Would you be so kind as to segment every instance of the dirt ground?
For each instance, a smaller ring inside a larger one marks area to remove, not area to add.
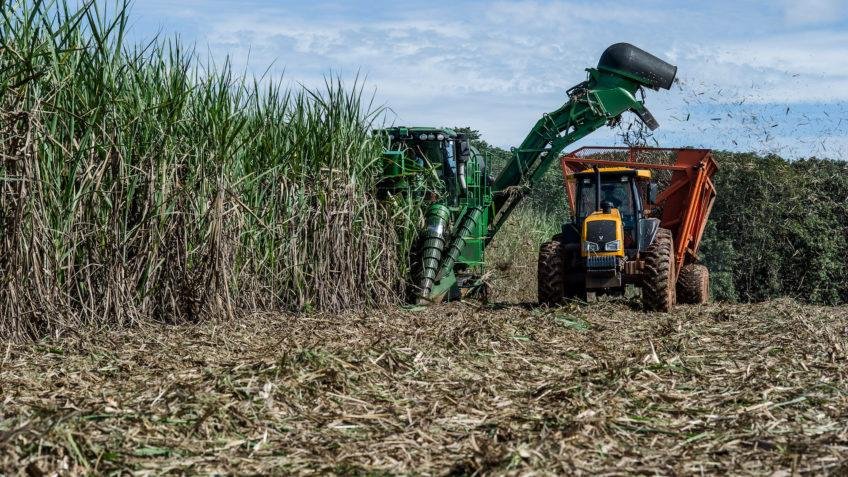
[[[461,303],[423,310],[392,310],[364,315],[257,316],[234,323],[185,326],[150,326],[124,331],[88,331],[31,345],[4,345],[0,352],[0,474],[33,476],[131,471],[139,474],[184,473],[294,474],[323,473],[370,475],[522,474],[629,475],[754,474],[759,475],[848,474],[848,308],[807,307],[786,300],[762,304],[681,307],[673,314],[646,314],[624,303],[544,309],[519,306],[485,307]]]

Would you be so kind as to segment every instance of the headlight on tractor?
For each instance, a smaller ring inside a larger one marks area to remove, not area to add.
[[[621,248],[621,241],[617,240],[613,241],[611,241],[606,243],[605,247],[605,251],[612,252],[616,252],[620,250]]]
[[[600,249],[597,243],[586,241],[583,242],[583,247],[585,252],[596,252]]]

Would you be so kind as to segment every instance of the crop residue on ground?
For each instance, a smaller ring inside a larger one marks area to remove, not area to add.
[[[416,311],[293,317],[260,317],[235,323],[148,328],[89,334],[0,349],[0,472],[29,474],[105,472],[126,469],[142,472],[335,473],[417,473],[429,475],[541,471],[552,474],[697,474],[844,473],[848,468],[848,308],[815,308],[780,300],[762,305],[682,307],[674,314],[646,314],[615,303],[547,310],[511,307],[479,309],[466,303]]]

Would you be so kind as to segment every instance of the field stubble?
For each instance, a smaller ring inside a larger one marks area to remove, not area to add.
[[[421,310],[298,316],[256,316],[236,322],[144,327],[69,336],[32,345],[7,345],[0,369],[0,469],[7,474],[83,473],[130,469],[141,472],[336,473],[414,473],[428,475],[486,473],[655,474],[735,474],[843,473],[848,471],[848,309],[807,307],[788,300],[761,304],[681,307],[673,314],[644,314],[621,302],[547,309],[512,306],[479,308],[466,303]]]

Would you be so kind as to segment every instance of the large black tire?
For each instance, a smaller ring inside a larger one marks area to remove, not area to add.
[[[674,306],[676,299],[676,287],[674,281],[675,274],[674,270],[675,264],[674,257],[673,236],[668,229],[660,228],[653,242],[643,255],[644,261],[642,288],[643,303],[645,308],[650,311],[669,312]]]
[[[678,276],[677,289],[678,300],[680,303],[701,305],[709,302],[709,272],[705,265],[697,264],[689,264],[682,267]]]
[[[565,259],[564,246],[561,241],[553,240],[542,244],[539,251],[537,280],[538,298],[540,304],[545,305],[555,305],[563,302],[565,295]]]

